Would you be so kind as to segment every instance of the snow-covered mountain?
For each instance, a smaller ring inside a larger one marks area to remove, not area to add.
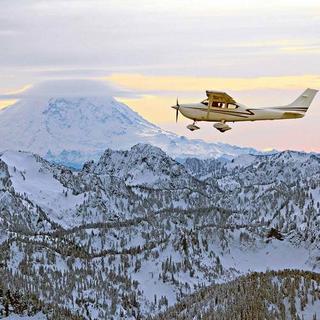
[[[286,268],[320,271],[319,249],[320,245],[319,221],[320,205],[320,159],[318,155],[294,152],[285,152],[269,155],[241,155],[231,160],[221,158],[208,160],[188,159],[182,164],[174,160],[159,148],[139,143],[127,151],[106,150],[98,161],[88,161],[79,172],[63,166],[50,163],[39,156],[27,152],[5,151],[0,156],[0,279],[7,279],[2,285],[6,290],[18,290],[23,297],[33,294],[49,307],[35,310],[60,312],[89,319],[121,318],[136,319],[143,316],[157,314],[187,295],[198,292],[205,285],[224,282],[252,271],[280,270]]]
[[[148,143],[160,147],[174,158],[181,157],[196,156],[200,158],[215,158],[223,155],[233,156],[245,153],[256,153],[254,149],[237,147],[219,143],[207,143],[201,140],[191,140],[163,130],[159,127],[149,122],[124,104],[115,100],[101,83],[92,81],[76,81],[76,89],[71,81],[63,81],[63,90],[53,82],[48,82],[40,85],[21,97],[20,101],[13,105],[0,111],[0,150],[22,150],[36,153],[48,159],[61,163],[80,166],[86,161],[92,159],[98,159],[105,149],[125,150],[138,143]]]

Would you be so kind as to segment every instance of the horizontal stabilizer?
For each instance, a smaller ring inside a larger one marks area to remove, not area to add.
[[[284,112],[284,114],[285,118],[290,119],[300,118],[304,117],[305,113],[306,112]]]

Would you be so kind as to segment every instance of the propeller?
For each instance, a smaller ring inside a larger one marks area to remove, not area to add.
[[[178,117],[179,111],[180,106],[178,101],[178,97],[177,96],[176,105],[171,107],[175,109],[176,109],[176,123],[178,121]]]
[[[179,111],[180,106],[178,101],[178,97],[177,96],[176,103],[176,108],[177,106],[176,111],[176,122],[177,124]]]

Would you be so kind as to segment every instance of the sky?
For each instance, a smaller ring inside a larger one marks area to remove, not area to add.
[[[307,87],[320,89],[320,2],[311,0],[245,1],[227,0],[223,1],[203,0],[140,1],[123,0],[93,1],[81,0],[57,1],[25,0],[21,1],[1,0],[0,35],[0,108],[14,103],[24,92],[46,80],[77,80],[81,79],[102,81],[115,89],[113,94],[149,120],[168,130],[187,136],[214,142],[223,142],[266,150],[274,148],[279,150],[290,149],[320,152],[320,93],[316,98],[305,118],[297,120],[231,124],[233,129],[223,134],[214,129],[210,123],[200,123],[201,130],[191,133],[185,127],[191,121],[180,116],[175,124],[175,110],[169,108],[179,96],[180,103],[197,102],[205,99],[205,89],[226,91],[239,102],[249,106],[270,106],[290,103]]]

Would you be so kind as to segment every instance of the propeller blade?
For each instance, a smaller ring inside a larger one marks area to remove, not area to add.
[[[180,106],[178,101],[178,97],[177,96],[176,102],[176,106],[180,107],[178,106]]]
[[[176,124],[178,120],[178,115],[179,111],[177,107],[176,112]]]

